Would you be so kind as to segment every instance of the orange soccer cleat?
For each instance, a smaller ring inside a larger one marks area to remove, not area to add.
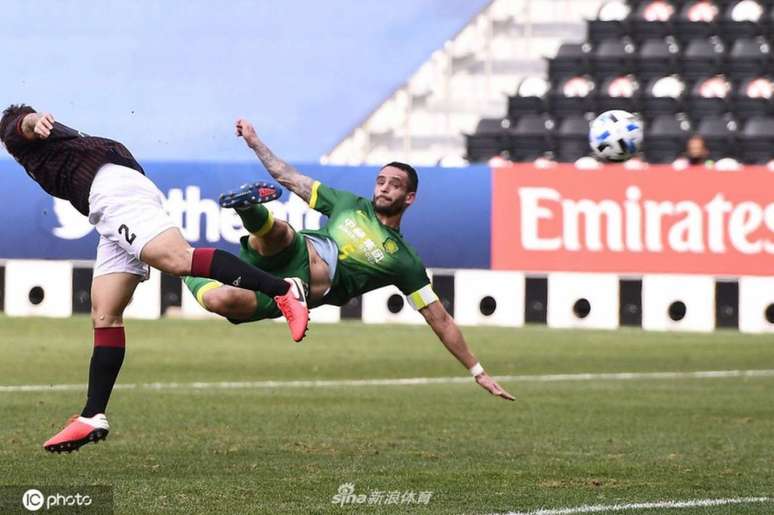
[[[48,451],[57,453],[77,451],[80,447],[90,442],[96,443],[100,440],[105,439],[109,431],[109,425],[105,414],[98,414],[89,418],[75,415],[69,419],[67,426],[54,436],[44,443],[43,447]]]
[[[295,342],[300,342],[304,337],[308,327],[309,317],[309,313],[306,302],[306,293],[304,283],[298,278],[287,278],[286,280],[291,285],[287,293],[283,295],[273,297],[279,309],[285,317],[291,332],[291,336]]]

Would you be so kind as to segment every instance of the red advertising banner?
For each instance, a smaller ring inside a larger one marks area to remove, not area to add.
[[[723,276],[774,275],[774,172],[764,167],[748,167],[732,172],[723,172],[701,167],[693,167],[680,171],[668,165],[629,170],[620,165],[608,165],[596,170],[579,170],[573,165],[560,165],[547,169],[538,169],[529,163],[493,169],[492,268],[529,271],[568,271],[630,273],[697,273]]]

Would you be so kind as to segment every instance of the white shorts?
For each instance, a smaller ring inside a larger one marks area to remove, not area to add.
[[[146,280],[149,274],[149,266],[140,261],[141,252],[146,244],[161,233],[176,226],[163,207],[165,199],[162,193],[150,179],[133,169],[113,164],[105,164],[98,172],[91,186],[89,198],[89,222],[94,225],[100,237],[93,277],[118,272],[125,272],[141,276]]]

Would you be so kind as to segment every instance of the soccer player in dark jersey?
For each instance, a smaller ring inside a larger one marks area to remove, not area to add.
[[[70,420],[64,429],[45,443],[43,447],[52,452],[72,451],[89,442],[104,439],[110,429],[104,411],[125,355],[124,312],[138,284],[147,278],[150,266],[172,275],[206,277],[232,285],[270,296],[289,322],[292,338],[297,341],[304,337],[308,321],[304,287],[299,279],[289,278],[282,279],[258,269],[224,251],[211,248],[192,249],[162,207],[164,197],[126,147],[117,141],[89,136],[56,122],[50,113],[39,113],[27,105],[12,105],[5,110],[0,121],[0,140],[8,151],[24,168],[29,176],[51,195],[67,200],[93,224],[100,235],[91,291],[91,311],[94,330],[94,348],[90,364],[87,402],[80,415]]]
[[[471,352],[460,330],[434,292],[422,261],[404,239],[399,229],[404,212],[416,199],[418,180],[416,171],[408,164],[393,162],[383,167],[377,175],[372,200],[331,188],[304,175],[274,154],[258,137],[252,125],[241,118],[236,124],[236,134],[242,137],[274,178],[308,203],[310,207],[328,216],[328,223],[319,230],[294,231],[287,222],[275,220],[262,202],[261,190],[273,189],[270,184],[264,183],[243,186],[240,190],[221,196],[221,206],[235,208],[249,234],[241,239],[240,258],[280,277],[298,277],[309,284],[308,304],[312,307],[327,304],[341,306],[357,295],[388,285],[395,285],[406,295],[410,306],[419,311],[451,354],[469,370],[478,384],[494,395],[510,400],[514,399],[489,376]],[[236,323],[278,317],[282,314],[269,296],[233,288],[214,280],[189,277],[184,280],[198,301],[205,309],[223,316]]]

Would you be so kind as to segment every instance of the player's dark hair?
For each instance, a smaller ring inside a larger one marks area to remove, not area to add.
[[[394,167],[399,169],[405,172],[409,178],[408,185],[408,192],[416,192],[418,188],[418,176],[417,172],[413,167],[408,164],[400,162],[394,161],[383,166],[382,169],[389,167]]]
[[[15,121],[18,116],[22,114],[27,114],[37,112],[32,107],[25,104],[15,104],[9,106],[3,111],[2,118],[0,118],[0,139],[5,145],[5,136],[8,126]]]

